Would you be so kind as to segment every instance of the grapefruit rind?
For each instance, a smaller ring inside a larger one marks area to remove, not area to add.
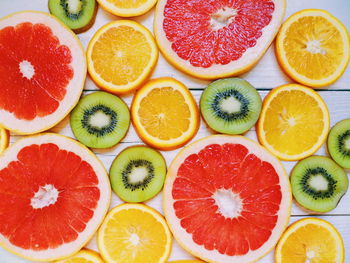
[[[70,81],[66,88],[67,92],[64,98],[55,112],[44,117],[36,117],[33,121],[19,120],[12,114],[7,111],[0,109],[0,124],[7,129],[18,134],[32,134],[41,132],[51,128],[64,119],[77,103],[84,87],[87,69],[84,49],[78,37],[62,22],[55,17],[47,13],[38,11],[23,11],[11,14],[0,19],[0,29],[1,29],[7,26],[14,26],[23,22],[42,23],[50,27],[54,36],[56,36],[59,40],[61,45],[65,45],[69,47],[72,54],[72,61],[71,65],[74,71],[74,76]]]
[[[169,168],[163,190],[163,208],[169,227],[178,243],[182,246],[181,247],[193,255],[204,260],[204,261],[214,263],[218,262],[225,263],[238,263],[245,262],[250,263],[255,262],[260,259],[273,250],[278,240],[285,229],[288,225],[290,217],[292,202],[292,194],[288,176],[281,162],[264,148],[254,141],[242,136],[218,135],[212,135],[196,141],[192,143],[180,151],[172,162]],[[226,143],[241,144],[263,161],[267,161],[275,168],[280,180],[282,198],[280,208],[278,214],[278,220],[269,240],[257,250],[251,252],[248,256],[229,256],[223,255],[214,250],[207,250],[203,247],[193,242],[191,235],[186,232],[181,226],[173,208],[174,201],[172,197],[172,187],[176,177],[178,169],[187,157],[194,153],[197,153],[208,145],[215,144],[224,144]]]
[[[188,61],[181,59],[171,47],[172,43],[166,37],[162,26],[164,19],[163,13],[167,0],[159,0],[156,7],[154,22],[154,34],[160,50],[165,58],[175,67],[179,70],[192,76],[197,78],[210,80],[215,79],[233,76],[237,76],[247,72],[253,68],[266,52],[274,39],[283,21],[286,8],[286,0],[273,0],[275,8],[271,22],[262,30],[263,34],[257,41],[257,43],[254,47],[250,48],[244,53],[240,59],[231,62],[225,65],[221,65],[215,64],[209,68],[195,67]]]
[[[300,228],[304,227],[309,224],[312,224],[317,225],[321,227],[326,228],[333,237],[335,241],[339,241],[335,248],[338,248],[337,259],[335,262],[340,263],[344,262],[345,249],[344,246],[343,240],[340,234],[336,228],[330,223],[327,221],[320,218],[316,218],[312,217],[313,218],[307,218],[299,220],[290,225],[283,234],[278,243],[275,250],[274,258],[276,263],[283,263],[281,250],[288,237]]]
[[[138,7],[132,8],[121,8],[116,6],[109,1],[105,0],[97,0],[98,2],[101,6],[103,8],[107,11],[117,16],[124,17],[130,17],[139,16],[144,14],[148,12],[156,4],[157,0],[149,0],[147,1],[142,5]]]
[[[23,249],[13,245],[2,235],[0,233],[0,246],[12,253],[23,258],[34,261],[40,261],[40,262],[57,260],[71,256],[78,252],[83,247],[88,243],[102,222],[109,208],[111,197],[111,189],[107,172],[102,163],[87,147],[72,139],[62,135],[51,133],[44,133],[36,135],[22,138],[8,148],[3,155],[0,156],[0,170],[6,167],[12,161],[16,160],[18,152],[23,148],[30,145],[37,144],[52,143],[57,145],[61,149],[75,153],[92,166],[99,180],[98,186],[100,190],[100,197],[92,218],[87,222],[85,230],[80,233],[78,238],[72,242],[64,244],[55,249],[49,249],[42,251],[35,251],[27,249]]]
[[[278,61],[282,68],[287,74],[290,77],[296,81],[307,86],[318,88],[328,86],[338,80],[342,75],[346,69],[350,59],[350,38],[348,32],[346,28],[338,19],[328,12],[324,10],[316,9],[305,9],[307,10],[302,10],[292,15],[285,21],[280,30],[276,38],[276,56]],[[342,62],[339,66],[335,73],[328,77],[320,80],[316,80],[308,78],[300,74],[289,64],[285,54],[283,45],[285,37],[285,34],[290,26],[299,19],[306,16],[319,16],[323,17],[337,28],[341,35],[343,39],[345,49],[343,58]]]
[[[297,84],[285,84],[270,91],[264,99],[261,113],[257,125],[257,136],[260,143],[269,151],[280,159],[286,161],[295,161],[300,160],[309,156],[313,154],[318,151],[325,141],[328,135],[330,124],[330,117],[329,112],[325,103],[322,98],[317,92],[310,88]],[[306,93],[313,98],[317,99],[318,104],[323,111],[326,116],[323,130],[320,136],[318,141],[312,148],[307,151],[297,155],[290,155],[282,153],[276,150],[267,142],[265,132],[263,128],[263,123],[266,117],[267,105],[277,96],[279,92],[284,90],[300,90]]]
[[[132,92],[145,82],[150,75],[154,69],[157,63],[159,54],[157,45],[151,32],[146,28],[142,25],[134,21],[130,20],[119,20],[108,23],[99,29],[94,35],[90,41],[88,45],[86,54],[87,60],[88,71],[91,77],[96,83],[100,88],[112,93],[117,94],[126,94]],[[134,81],[130,82],[126,85],[116,85],[110,82],[105,81],[96,71],[93,64],[92,53],[94,45],[105,32],[111,28],[120,26],[126,26],[131,27],[137,31],[141,32],[145,37],[150,45],[151,51],[150,60],[148,64],[144,69],[141,75]]]

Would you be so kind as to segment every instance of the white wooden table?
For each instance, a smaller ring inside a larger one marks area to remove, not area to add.
[[[273,44],[265,55],[255,68],[248,73],[241,76],[247,80],[259,90],[263,98],[271,89],[280,85],[293,82],[280,70],[275,57]],[[346,118],[350,118],[350,66],[341,78],[335,83],[327,88],[317,90],[327,104],[330,112],[332,126],[337,122]],[[298,10],[309,8],[325,9],[341,20],[350,31],[350,0],[287,0],[287,7],[286,18]],[[334,224],[341,234],[345,243],[346,262],[350,263],[350,190],[334,210],[326,214],[312,216],[322,218]],[[152,78],[171,76],[181,81],[189,87],[198,103],[202,90],[209,82],[192,78],[178,71],[167,63],[161,55],[157,67],[154,72]],[[25,10],[36,10],[48,12],[47,0],[0,0],[0,17],[4,16],[13,12]],[[111,149],[103,150],[93,150],[108,170],[115,157],[120,151],[129,146],[142,143],[132,125],[127,135],[121,143]],[[92,36],[102,25],[119,18],[110,14],[99,8],[94,26],[86,32],[78,35],[85,48]],[[31,262],[22,259],[0,248],[0,263],[18,263]],[[192,259],[191,255],[187,253],[175,242],[169,260],[184,259]],[[69,125],[68,117],[50,131],[74,137]],[[134,19],[153,31],[152,29],[154,9],[145,15]],[[310,216],[299,208],[293,203],[291,222]],[[146,203],[146,204],[162,212],[161,201],[161,194]],[[211,133],[202,120],[199,132],[193,140],[201,138]],[[83,94],[87,94],[98,89],[88,76]],[[162,152],[169,165],[179,150]],[[273,263],[273,252],[261,259],[258,263]],[[113,193],[111,208],[123,202]],[[256,140],[255,130],[251,129],[245,136]],[[296,162],[283,162],[288,172],[289,172]],[[87,246],[93,249],[97,249],[95,237]],[[327,155],[326,148],[322,147],[316,154],[320,155]],[[11,135],[11,143],[15,142],[21,136]],[[122,98],[130,105],[132,96],[127,96]]]

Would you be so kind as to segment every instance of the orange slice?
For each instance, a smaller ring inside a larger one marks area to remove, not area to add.
[[[275,253],[275,263],[303,263],[307,262],[318,263],[344,263],[344,244],[341,236],[334,226],[328,222],[324,220],[316,218],[307,218],[298,221],[293,224],[285,231],[276,248]]]
[[[76,254],[70,257],[63,260],[55,261],[55,263],[104,263],[104,262],[100,256],[99,254],[94,251],[87,249],[83,249]]]
[[[131,108],[132,120],[136,130],[141,139],[146,143],[156,148],[163,150],[171,150],[182,146],[192,139],[198,130],[200,121],[199,116],[199,111],[195,101],[190,91],[180,82],[172,78],[159,78],[150,81],[138,91],[134,97]]]
[[[9,135],[10,137],[9,131],[1,127],[0,128],[0,154],[8,147],[9,143]]]
[[[266,147],[271,152],[282,160],[299,160],[311,155],[317,151],[325,141],[329,130],[329,113],[325,103],[319,94],[310,88],[296,84],[288,84],[274,89],[265,97],[261,114],[257,127],[257,133],[260,143]]]
[[[156,4],[157,0],[104,0],[97,0],[101,6],[109,12],[115,15],[123,17],[129,17],[138,16],[146,13]]]
[[[167,263],[204,263],[204,261],[198,260],[178,260],[176,261],[171,261]]]
[[[308,86],[317,87],[328,86],[337,80],[343,73],[348,65],[350,53],[349,40],[350,42],[348,31],[340,21],[329,13],[323,10],[311,9],[306,9],[298,12],[289,17],[282,27],[277,37],[276,45],[277,57],[280,64],[285,72],[294,80]]]
[[[97,241],[100,252],[105,261],[111,263],[142,263],[146,262],[163,263],[168,259],[172,245],[172,236],[164,218],[155,210],[147,206],[140,204],[122,204],[112,209],[106,217],[98,233]]]
[[[158,49],[152,35],[148,29],[136,22],[129,20],[118,20],[107,24],[97,31],[89,43],[87,51],[88,70],[92,78],[101,88],[116,94],[121,94],[130,92],[142,84],[151,73],[155,66],[158,59]]]

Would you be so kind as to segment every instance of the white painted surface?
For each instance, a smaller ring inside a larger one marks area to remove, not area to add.
[[[270,89],[283,84],[291,82],[291,80],[282,72],[277,63],[274,52],[272,45],[269,50],[255,68],[248,73],[242,76],[258,89],[263,98],[267,93],[266,89]],[[348,68],[343,76],[327,90],[323,89],[319,93],[327,103],[330,113],[332,126],[337,122],[346,118],[350,118],[350,69]],[[350,0],[287,0],[287,12],[286,17],[299,10],[309,8],[326,9],[341,20],[350,31]],[[350,191],[342,199],[336,209],[320,217],[334,224],[342,235],[345,243],[345,249],[347,257],[345,262],[350,262]],[[187,76],[170,66],[161,55],[158,64],[152,78],[167,76],[175,77],[189,87],[198,102],[202,89],[206,86],[208,82],[195,79]],[[4,16],[13,12],[25,10],[33,10],[48,11],[47,4],[47,0],[0,0],[0,17]],[[117,154],[126,147],[136,144],[142,143],[138,137],[132,125],[127,135],[121,143],[111,149],[103,150],[95,150],[97,155],[108,169]],[[103,25],[108,22],[119,18],[107,13],[99,7],[99,9],[94,26],[86,32],[78,35],[85,47],[86,47],[91,36]],[[20,263],[29,262],[18,257],[0,248],[0,263]],[[174,242],[173,249],[169,260],[184,259],[189,259],[192,257],[180,248],[176,242]],[[51,130],[74,138],[68,123],[69,119],[67,118]],[[302,210],[293,202],[291,222],[298,220],[307,216],[311,216]],[[135,19],[150,29],[152,29],[153,16],[153,10],[145,15]],[[204,137],[213,133],[202,121],[199,131],[194,140]],[[159,194],[157,197],[147,202],[147,204],[162,212],[161,203],[161,197]],[[166,159],[168,166],[178,151],[178,150],[167,152],[162,152]],[[94,83],[88,77],[84,94],[97,89]],[[271,253],[258,263],[269,263],[273,262],[273,253]],[[111,207],[121,203],[120,199],[114,193]],[[283,162],[288,172],[293,168],[295,162]],[[251,129],[245,136],[256,140],[255,130]],[[316,153],[320,155],[327,155],[326,147],[323,147]],[[88,246],[91,248],[96,249],[95,237]],[[127,96],[122,98],[130,105],[132,96]],[[17,140],[21,136],[11,136],[11,143]]]

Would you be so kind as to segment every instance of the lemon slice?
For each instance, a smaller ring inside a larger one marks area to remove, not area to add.
[[[104,262],[100,256],[99,254],[94,251],[86,249],[83,249],[76,254],[70,257],[63,260],[55,261],[55,263],[104,263]]]

